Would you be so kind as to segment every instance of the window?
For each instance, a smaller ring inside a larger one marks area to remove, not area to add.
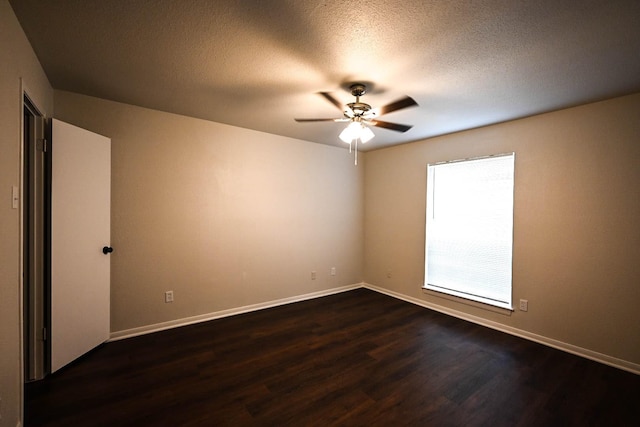
[[[514,153],[489,157],[428,165],[427,174],[427,198],[425,268],[425,288],[504,308],[511,309],[513,217]]]

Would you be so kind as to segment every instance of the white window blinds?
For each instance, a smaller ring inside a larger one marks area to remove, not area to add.
[[[511,154],[432,165],[428,165],[425,267],[425,288],[505,308],[511,308],[513,215],[514,161],[515,155]]]

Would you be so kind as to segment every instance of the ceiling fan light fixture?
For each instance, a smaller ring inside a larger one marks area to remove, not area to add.
[[[354,140],[360,137],[362,130],[362,124],[359,122],[353,121],[340,133],[339,137],[342,141],[346,143],[350,143]]]
[[[359,121],[353,121],[340,133],[339,137],[342,141],[350,144],[353,140],[359,139],[363,143],[365,143],[373,138],[375,135],[372,130]]]
[[[359,137],[362,143],[365,143],[372,139],[375,135],[369,127],[362,125],[362,129]]]

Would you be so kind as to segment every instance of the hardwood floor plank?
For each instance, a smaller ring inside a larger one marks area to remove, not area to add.
[[[109,343],[101,346],[45,380],[25,385],[25,426],[380,426],[448,426],[635,425],[640,416],[640,376],[635,375],[360,288],[353,291]]]

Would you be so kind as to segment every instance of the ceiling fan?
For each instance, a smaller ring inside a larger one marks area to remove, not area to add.
[[[355,142],[356,152],[355,162],[357,165],[357,147],[358,141],[365,143],[375,136],[368,126],[374,126],[400,132],[405,132],[412,128],[412,125],[407,125],[378,120],[377,117],[402,109],[418,105],[416,101],[408,96],[402,98],[379,108],[373,108],[368,104],[361,102],[360,99],[366,92],[366,86],[362,83],[353,83],[349,88],[352,95],[356,98],[355,102],[349,103],[345,105],[341,103],[328,92],[318,92],[322,96],[343,112],[343,118],[314,118],[304,119],[296,118],[295,121],[300,122],[320,122],[324,121],[341,122],[349,122],[349,125],[340,133],[339,138],[350,145],[350,152],[352,142]]]
[[[371,105],[360,102],[360,97],[367,92],[367,86],[363,83],[354,83],[348,87],[352,95],[356,97],[356,101],[345,105],[341,103],[328,92],[318,92],[323,97],[337,107],[342,113],[344,117],[336,119],[293,119],[297,122],[348,122],[349,124],[339,135],[340,139],[349,145],[349,152],[351,152],[351,144],[355,142],[356,151],[355,158],[355,164],[358,165],[358,141],[365,143],[375,136],[368,126],[375,126],[399,132],[406,132],[414,126],[394,123],[378,120],[377,117],[419,104],[412,97],[406,96],[382,107],[378,108],[372,108]]]

